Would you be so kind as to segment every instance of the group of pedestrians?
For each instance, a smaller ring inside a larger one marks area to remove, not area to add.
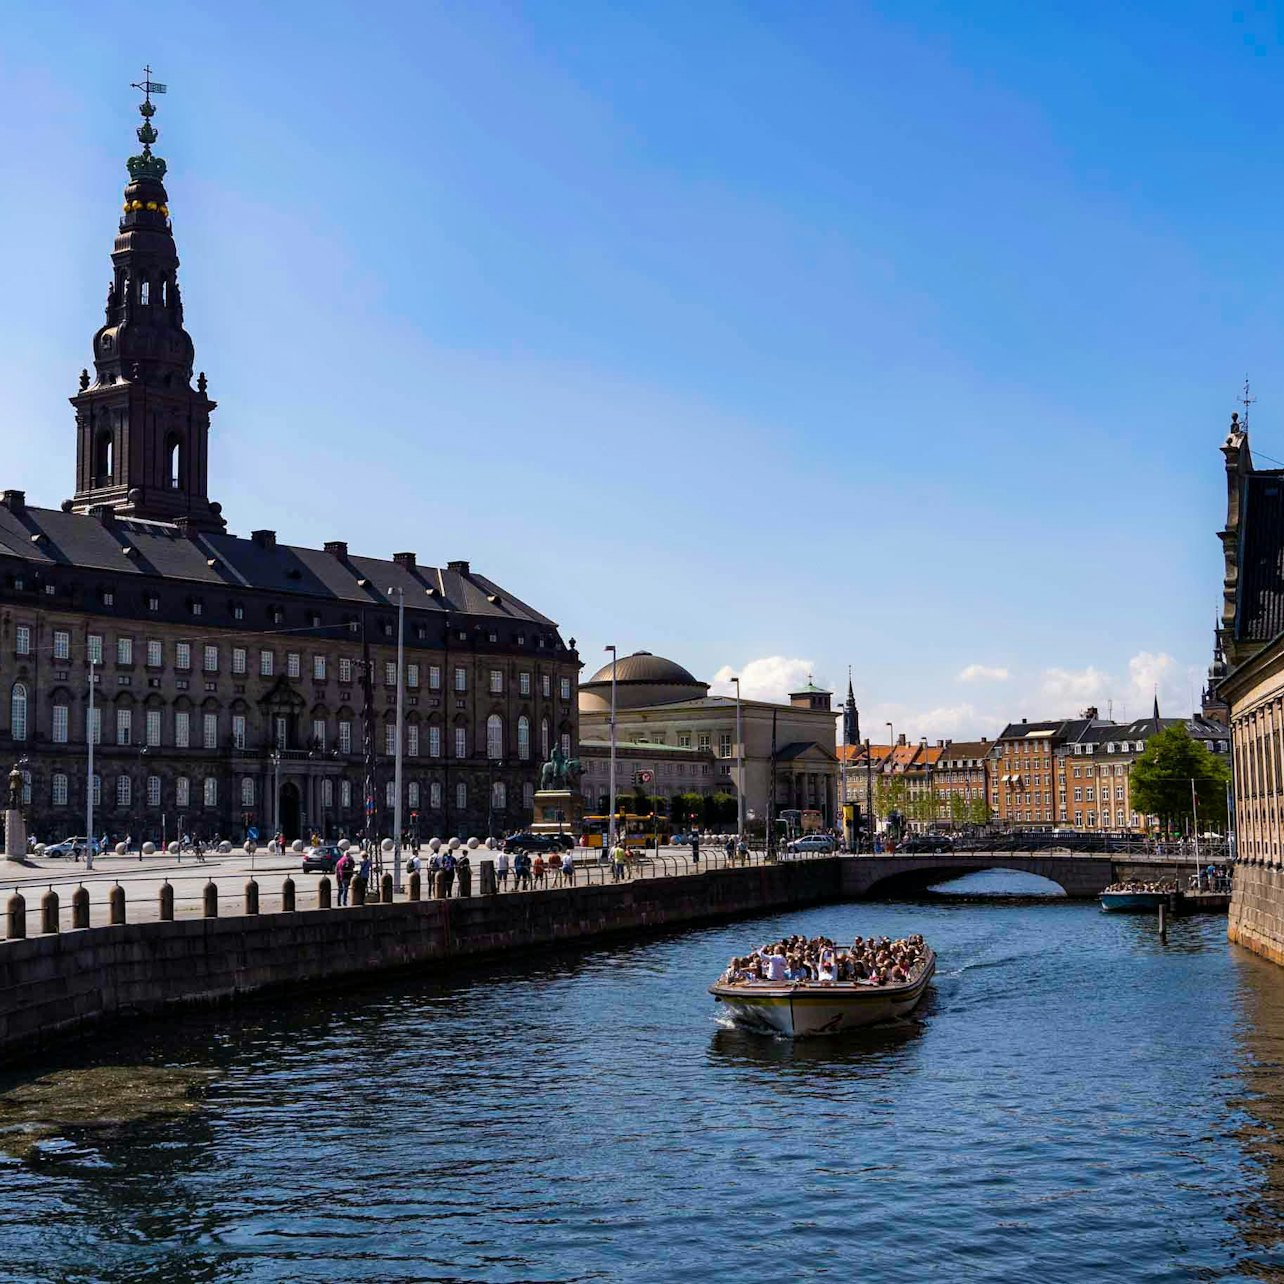
[[[530,890],[547,888],[550,884],[555,887],[574,886],[576,873],[573,851],[568,849],[564,854],[551,853],[546,857],[541,853],[532,854],[520,850],[511,854],[505,850],[498,852],[496,858],[496,881],[500,891],[507,890],[510,873],[513,877],[513,890]]]

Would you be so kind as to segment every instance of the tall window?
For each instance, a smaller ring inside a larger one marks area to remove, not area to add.
[[[551,696],[551,676],[544,673],[541,677],[541,689],[543,697],[548,698]]]
[[[89,634],[87,638],[87,658],[89,663],[99,665],[103,663],[103,635]]]
[[[529,719],[523,714],[517,721],[517,750],[519,759],[524,761],[529,759],[530,753],[530,726]]]
[[[52,711],[52,723],[51,730],[53,743],[68,743],[69,709],[67,705],[54,705]]]
[[[232,673],[237,676],[244,676],[247,671],[247,653],[245,648],[238,647],[234,647],[232,651]]]
[[[492,783],[491,794],[491,804],[494,809],[500,810],[506,808],[506,786],[504,780],[497,780]]]
[[[569,758],[571,754],[571,739],[570,734],[563,732],[560,737],[560,744],[563,755]]]
[[[87,735],[94,745],[102,744],[102,711],[101,706],[96,706],[91,710],[87,710],[86,724],[87,728]]]
[[[52,775],[52,801],[54,806],[65,806],[68,802],[68,778],[65,773],[57,772]]]
[[[461,811],[466,809],[468,804],[467,789],[466,783],[461,781],[456,784],[456,808]]]
[[[522,798],[522,805],[525,810],[529,810],[533,808],[534,794],[534,786],[532,782],[528,781],[523,783]]]
[[[350,808],[352,804],[352,782],[346,779],[340,780],[340,807],[344,809]]]
[[[273,652],[266,650],[261,650],[260,655],[260,675],[266,677],[272,676],[273,672]]]
[[[417,809],[420,805],[420,787],[418,781],[410,781],[407,786],[407,800],[408,806],[412,809]]]
[[[300,675],[300,657],[299,653],[287,653],[287,677],[297,679]]]
[[[562,677],[560,681],[560,692],[562,701],[569,701],[570,697],[570,677]]]
[[[124,637],[120,637],[117,641],[117,663],[121,665],[129,665],[133,663],[133,653],[132,638]]]
[[[118,807],[128,807],[131,802],[132,785],[129,775],[122,774],[117,777],[116,799]]]
[[[489,672],[489,690],[491,694],[500,694],[503,690],[503,672],[499,669],[491,669]]]
[[[388,660],[385,665],[384,685],[391,687],[396,685],[396,663]]]
[[[334,796],[333,779],[326,777],[321,780],[321,803],[324,808],[331,808],[334,804]]]
[[[338,664],[338,678],[340,683],[351,683],[353,674],[353,661],[348,657],[340,657]]]
[[[352,723],[347,720],[343,720],[338,723],[338,745],[340,752],[346,754],[351,752],[352,744]]]
[[[233,747],[237,749],[244,749],[246,745],[246,717],[241,714],[233,714],[232,719],[232,737]]]
[[[327,659],[325,655],[313,655],[313,677],[315,681],[326,681],[326,665]]]
[[[551,741],[550,740],[550,725],[547,718],[542,718],[540,725],[540,747],[541,757],[543,761],[547,761],[550,756]]]
[[[429,665],[429,690],[440,690],[442,683],[442,673],[441,666],[437,665]]]
[[[184,672],[190,671],[192,666],[191,655],[191,644],[187,642],[176,642],[175,647],[175,666],[176,670]]]
[[[241,806],[245,808],[252,808],[255,804],[255,783],[252,777],[242,777],[241,784]]]
[[[181,447],[179,441],[171,436],[167,446],[166,457],[166,470],[169,487],[175,489],[181,489]]]
[[[155,747],[161,745],[162,727],[162,714],[160,709],[149,709],[146,713],[145,734],[148,747]]]
[[[204,804],[207,807],[213,807],[217,806],[217,779],[214,777],[206,777],[203,782]]]
[[[454,687],[455,691],[461,693],[467,691],[467,670],[463,667],[456,667],[454,671]]]
[[[419,752],[419,728],[418,724],[412,723],[407,725],[407,744],[406,751],[409,756],[418,756]]]
[[[385,725],[385,753],[389,755],[394,755],[396,751],[396,728],[394,723],[389,723]]]
[[[175,803],[178,808],[187,808],[190,804],[190,781],[188,777],[179,776],[175,782]]]
[[[203,747],[207,749],[213,749],[217,747],[217,735],[218,719],[216,713],[205,713],[202,720],[203,734]]]
[[[147,641],[146,648],[146,662],[148,667],[157,668],[163,666],[163,646],[160,640],[152,639]]]
[[[102,803],[102,779],[100,775],[94,774],[92,782],[92,797],[94,808],[100,807]]]
[[[150,775],[147,779],[147,806],[152,807],[159,807],[161,803],[162,782],[160,777],[156,775]]]
[[[440,758],[442,753],[441,727],[432,724],[429,728],[429,756],[435,758]]]
[[[190,712],[180,710],[175,713],[175,747],[184,748],[190,747]]]
[[[70,655],[70,632],[55,630],[53,634],[53,658],[57,660],[68,660]]]
[[[26,625],[18,625],[15,632],[15,650],[16,654],[25,656],[31,654],[31,628]]]
[[[326,743],[326,722],[324,718],[314,718],[312,722],[312,738],[314,743],[318,749],[324,750]]]
[[[432,781],[429,786],[429,808],[435,810],[440,810],[442,806],[442,787],[441,783],[437,781]]]
[[[203,649],[203,671],[207,673],[217,673],[219,666],[219,658],[218,647],[215,645],[205,645]]]
[[[503,721],[501,715],[493,714],[487,718],[487,758],[493,760],[501,759],[503,755]]]
[[[523,696],[529,696],[531,692],[531,677],[530,673],[524,671],[519,674],[519,693]]]
[[[18,682],[13,685],[11,693],[11,735],[14,740],[26,740],[28,732],[28,698],[25,684]]]
[[[420,668],[418,663],[407,663],[406,668],[406,684],[408,688],[415,689],[419,687],[419,680]]]
[[[286,716],[274,715],[275,737],[275,745],[277,749],[284,749],[287,747],[288,735],[288,722]]]
[[[455,728],[455,757],[461,759],[467,757],[467,735],[465,727],[460,726]]]
[[[385,804],[387,808],[391,809],[395,807],[396,801],[395,782],[392,780],[388,780],[385,786]]]

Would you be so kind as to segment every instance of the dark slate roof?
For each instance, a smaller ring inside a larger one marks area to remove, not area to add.
[[[327,551],[280,544],[270,545],[224,533],[187,536],[173,524],[120,517],[105,523],[95,516],[31,507],[16,512],[0,504],[0,552],[39,567],[57,565],[180,581],[195,587],[269,591],[283,595],[326,599],[360,605],[395,605],[397,598],[388,588],[402,587],[408,608],[528,622],[555,629],[555,623],[486,578],[461,568],[407,567],[389,560],[355,556],[341,558]]]
[[[1079,739],[1099,744],[1146,739],[1155,735],[1161,730],[1174,726],[1184,726],[1192,738],[1200,740],[1229,740],[1230,732],[1226,726],[1218,721],[1196,715],[1189,718],[1145,718],[1122,724],[1107,723],[1094,726]]]
[[[789,761],[803,756],[812,750],[819,750],[823,755],[831,757],[835,756],[832,750],[828,750],[814,742],[790,742],[782,747],[778,748],[776,754],[777,761]]]
[[[998,739],[1010,739],[1019,738],[1032,732],[1042,732],[1055,731],[1063,725],[1060,721],[1034,722],[1024,722],[1009,724],[1000,735]]]
[[[1240,592],[1236,636],[1242,640],[1267,641],[1284,631],[1284,472],[1274,470],[1250,473],[1245,480],[1240,555]]]

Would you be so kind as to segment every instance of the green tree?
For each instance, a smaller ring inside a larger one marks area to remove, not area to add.
[[[992,817],[990,805],[984,797],[979,794],[966,803],[966,820],[970,823],[976,825],[984,825],[989,823]]]
[[[908,795],[908,784],[901,775],[885,775],[878,778],[875,783],[875,803],[878,816],[885,819],[893,809],[904,814]]]
[[[670,806],[670,816],[675,826],[685,827],[693,822],[698,823],[701,819],[703,807],[703,799],[701,795],[696,793],[684,793],[673,796]]]
[[[956,792],[951,792],[949,799],[950,820],[955,827],[961,826],[969,821],[969,802],[960,794]]]
[[[1231,776],[1228,765],[1191,737],[1183,725],[1174,725],[1164,729],[1149,740],[1143,753],[1133,764],[1130,774],[1130,797],[1132,809],[1142,815],[1157,815],[1165,828],[1181,828],[1193,817],[1192,789],[1197,800],[1200,825],[1224,826],[1226,818],[1226,789]]]

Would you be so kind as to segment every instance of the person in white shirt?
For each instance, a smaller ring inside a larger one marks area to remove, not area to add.
[[[760,951],[763,958],[764,977],[767,981],[780,982],[786,980],[787,960],[783,954],[773,952],[769,953]]]
[[[496,865],[497,881],[501,890],[506,889],[507,882],[510,866],[508,853],[505,851],[500,851],[498,855]]]

